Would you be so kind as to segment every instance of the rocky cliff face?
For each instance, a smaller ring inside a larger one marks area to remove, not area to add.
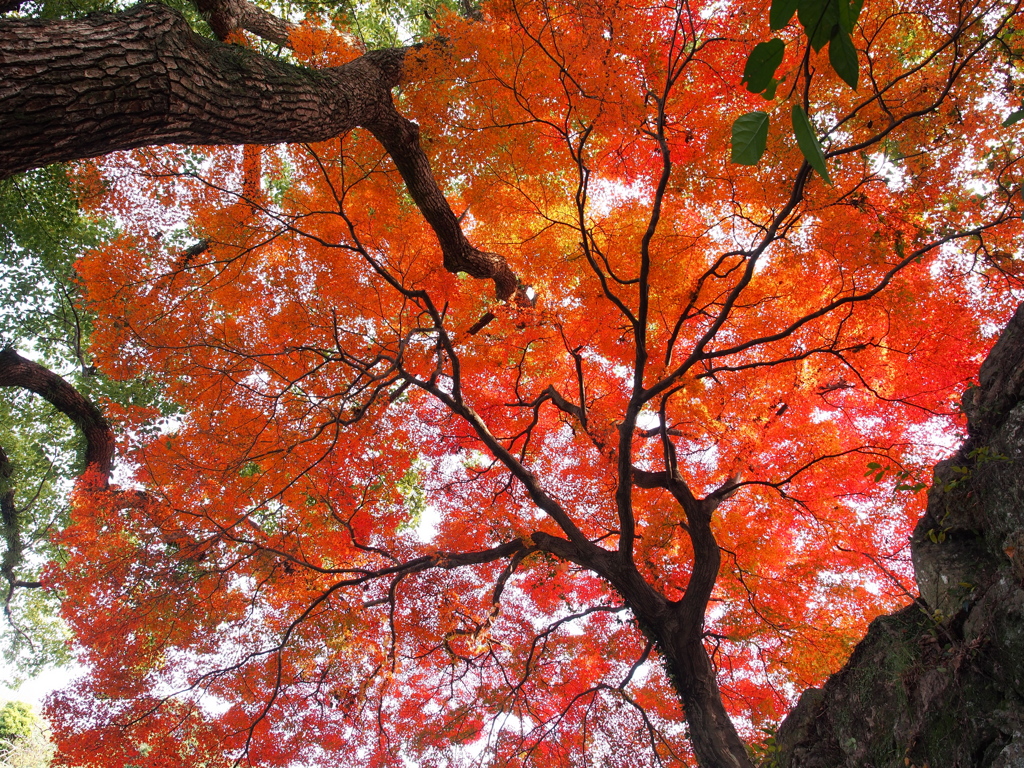
[[[912,550],[921,600],[899,612],[875,620],[845,667],[820,688],[806,691],[778,731],[775,748],[767,764],[773,768],[1024,768],[1024,308],[1022,304],[982,366],[978,386],[965,393],[963,403],[970,435],[956,455],[937,466],[927,508],[912,537]]]

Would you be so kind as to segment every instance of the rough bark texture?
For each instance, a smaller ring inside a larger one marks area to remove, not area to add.
[[[474,278],[486,278],[494,280],[497,297],[504,300],[511,298],[520,287],[518,279],[500,255],[483,251],[472,246],[463,233],[458,220],[435,181],[427,156],[421,149],[419,126],[394,111],[368,127],[393,159],[415,203],[438,237],[443,249],[443,262],[445,269],[452,273],[465,272]],[[525,295],[521,295],[519,300],[525,300]]]
[[[0,155],[0,177],[48,163],[95,156],[116,150],[156,144],[255,144],[324,140],[374,120],[391,105],[390,90],[398,82],[405,50],[393,49],[371,53],[341,67],[318,71],[292,66],[263,56],[239,46],[224,45],[195,34],[181,15],[163,5],[144,5],[116,15],[96,14],[80,20],[0,20]]]
[[[911,540],[921,598],[919,603],[875,621],[846,666],[821,688],[808,690],[781,726],[770,765],[788,768],[903,768],[910,766],[941,768],[1014,768],[1024,765],[1024,306],[1020,307],[980,370],[980,384],[963,395],[963,408],[968,419],[969,437],[957,454],[937,467],[927,509]]]
[[[290,37],[298,26],[266,11],[247,0],[196,0],[196,7],[206,15],[215,34],[222,40],[235,30],[242,29],[249,31],[261,38],[285,47],[290,47]]]

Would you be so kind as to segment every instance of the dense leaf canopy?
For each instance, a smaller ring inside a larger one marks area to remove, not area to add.
[[[636,3],[624,0],[498,0],[468,18],[438,9],[429,43],[407,56],[394,104],[415,123],[432,173],[470,243],[504,271],[475,279],[438,246],[440,220],[380,131],[355,130],[316,144],[136,149],[76,169],[91,215],[117,222],[120,234],[76,263],[93,325],[92,360],[105,377],[154,386],[179,412],[106,402],[127,474],[116,484],[95,466],[78,482],[71,521],[57,539],[67,557],[46,579],[61,591],[84,675],[50,704],[66,764],[328,765],[344,756],[365,765],[686,764],[692,747],[702,765],[739,765],[715,687],[743,738],[756,743],[800,693],[838,667],[870,618],[910,598],[906,538],[919,513],[928,466],[948,448],[959,396],[993,333],[1019,298],[1023,126],[1002,124],[1021,102],[1023,41],[1015,2],[872,1],[852,24],[848,3],[802,4],[789,25],[749,2]],[[364,54],[358,39],[311,13],[290,36],[287,56],[309,68],[337,67]]]

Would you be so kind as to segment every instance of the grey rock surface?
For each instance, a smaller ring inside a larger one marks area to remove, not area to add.
[[[937,465],[926,512],[915,529],[911,544],[921,600],[897,613],[876,619],[844,668],[829,679],[821,689],[809,689],[781,725],[766,768],[1024,768],[1024,304],[1017,311],[980,369],[979,385],[965,392],[962,405],[968,420],[968,438],[955,456]]]

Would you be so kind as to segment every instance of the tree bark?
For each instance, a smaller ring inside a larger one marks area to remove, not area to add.
[[[195,0],[196,7],[205,14],[214,32],[220,40],[224,40],[233,32],[239,29],[244,29],[268,41],[284,47],[291,47],[291,35],[298,29],[297,25],[271,14],[248,0]]]
[[[660,487],[672,494],[686,516],[686,527],[693,549],[693,567],[682,599],[674,602],[667,600],[646,583],[630,557],[619,557],[617,566],[607,578],[617,589],[638,619],[647,636],[657,644],[664,658],[668,673],[683,705],[695,755],[701,768],[754,768],[745,746],[724,706],[714,667],[704,645],[704,621],[707,609],[721,567],[721,551],[711,527],[713,513],[735,485],[731,479],[717,491],[701,499],[697,499],[676,469],[652,472],[629,467],[629,481],[640,487]]]
[[[701,768],[753,768],[745,746],[723,704],[714,669],[700,635],[681,634],[666,641],[665,652],[670,675],[682,701],[695,755]]]
[[[516,297],[520,303],[529,303],[525,290],[503,257],[498,254],[483,251],[472,246],[462,231],[459,221],[436,183],[427,157],[421,148],[419,127],[416,123],[403,117],[395,109],[374,123],[366,125],[392,158],[419,210],[437,235],[443,249],[443,266],[451,273],[465,272],[476,279],[493,279],[497,298],[504,300]]]
[[[684,597],[674,606],[678,622],[671,622],[663,642],[671,676],[683,702],[695,753],[702,768],[752,768],[746,748],[723,704],[714,669],[703,642],[704,617],[721,566],[721,552],[711,528],[712,513],[719,503],[713,496],[696,502],[688,492],[685,497],[676,488],[676,494],[686,510],[688,529],[694,552],[694,564]]]
[[[637,589],[620,590],[649,637],[656,642],[664,657],[668,673],[683,705],[694,753],[701,768],[753,768],[745,746],[723,704],[715,670],[703,642],[704,626],[704,610],[696,612],[696,601],[687,601],[692,589],[703,592],[706,585],[693,583],[701,578],[700,569],[710,570],[710,566],[702,564],[698,555],[686,595],[682,601],[675,603],[662,599],[663,607],[650,614],[648,607],[654,603],[650,598],[637,599]],[[711,584],[717,576],[718,548],[715,544],[715,564]],[[642,581],[640,573],[634,579]]]
[[[699,765],[703,768],[753,768],[745,746],[723,704],[714,667],[703,643],[703,612],[697,617],[684,610],[683,603],[670,603],[649,586],[635,569],[629,565],[633,577],[624,579],[622,574],[611,580],[637,618],[648,637],[655,642],[662,654],[673,685],[681,700],[689,728],[689,736]]]
[[[321,141],[378,120],[384,111],[392,108],[390,91],[398,82],[406,49],[376,50],[340,67],[316,71],[279,62],[239,46],[221,44],[195,34],[180,14],[164,5],[143,5],[119,14],[96,14],[83,19],[61,20],[13,19],[0,21],[0,163],[0,178],[44,164],[97,156],[116,150],[171,143],[210,145]]]

